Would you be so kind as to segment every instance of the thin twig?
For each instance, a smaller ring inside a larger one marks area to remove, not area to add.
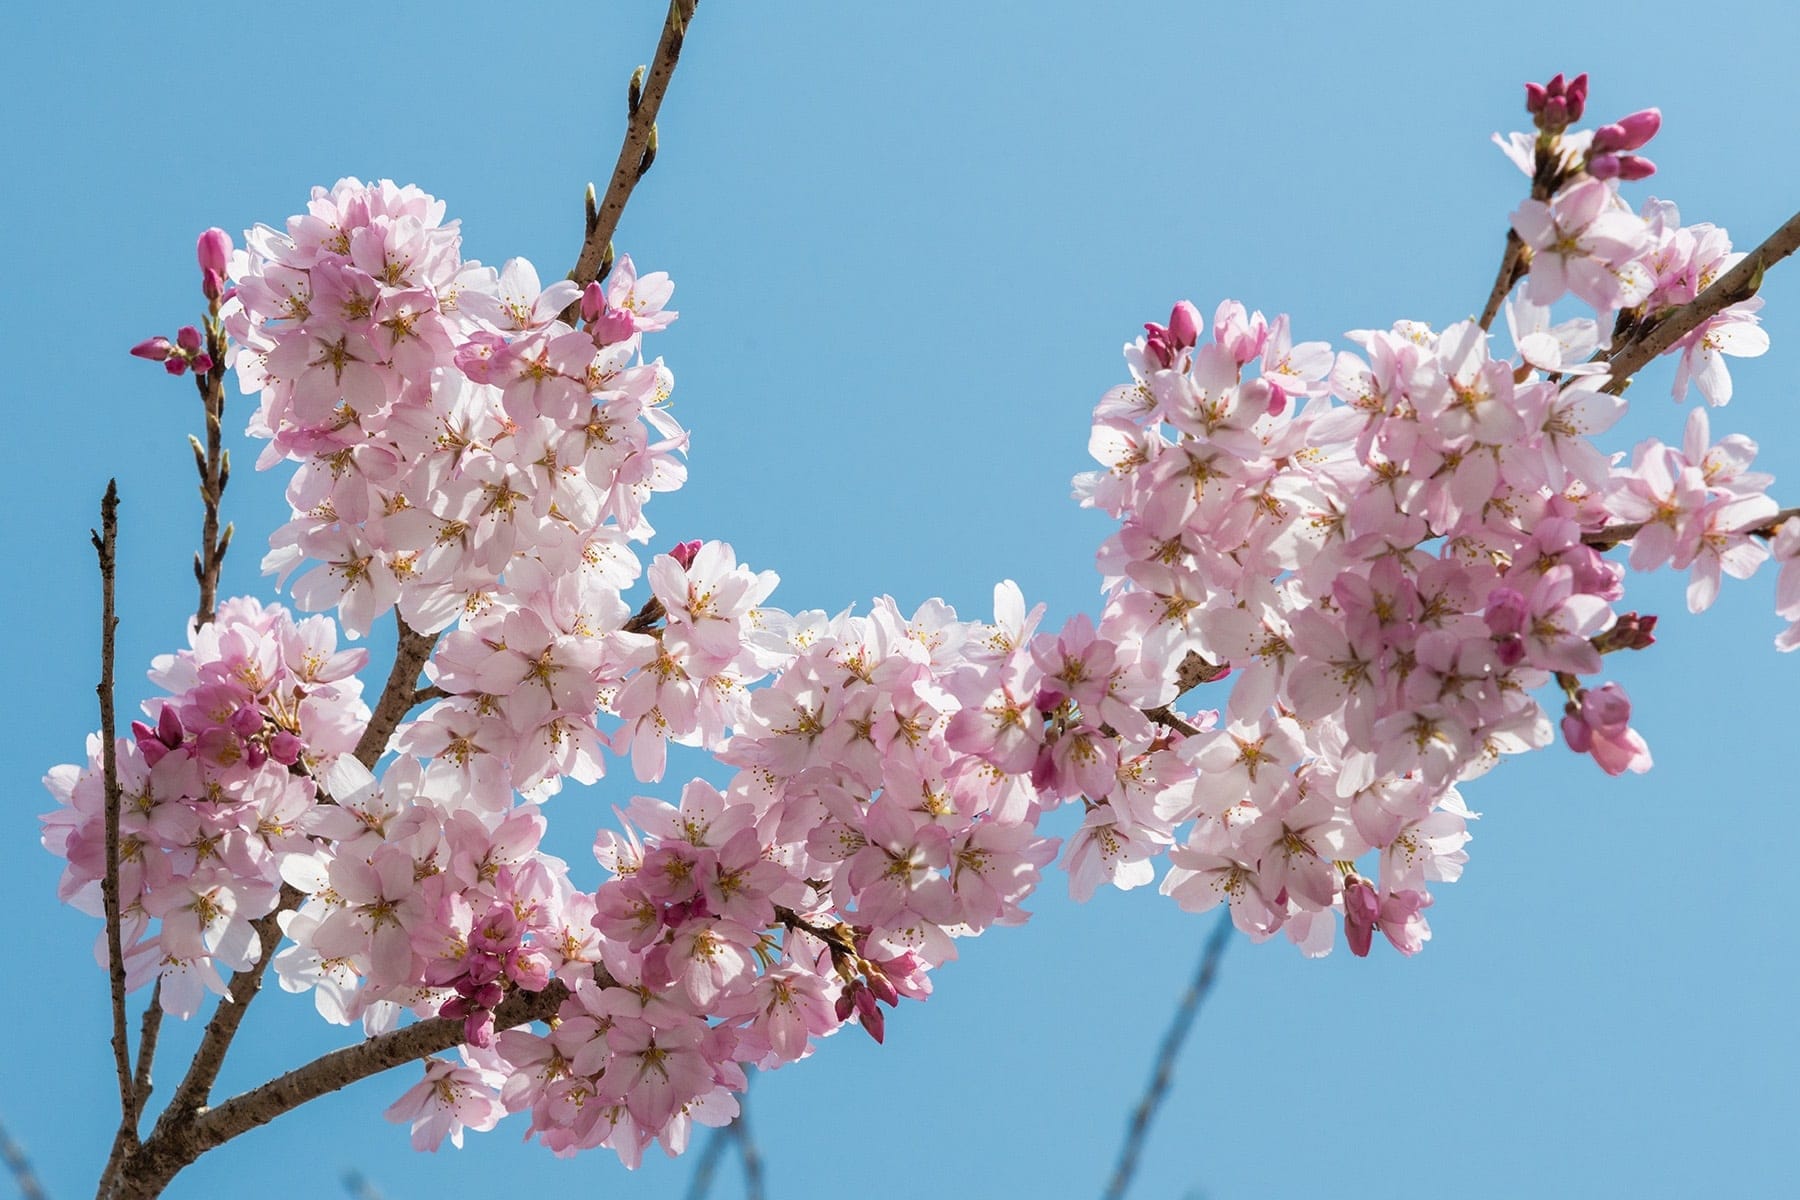
[[[101,531],[92,534],[102,580],[101,677],[97,687],[103,744],[105,872],[102,885],[111,990],[112,1042],[121,1106],[120,1139],[128,1138],[128,1131],[135,1130],[135,1091],[126,1024],[126,974],[123,955],[120,883],[120,813],[122,797],[117,764],[114,674],[116,617],[116,558],[118,491],[115,480],[110,480],[101,504]]]
[[[737,1117],[728,1128],[738,1148],[744,1172],[746,1200],[764,1200],[765,1191],[760,1153],[747,1121],[747,1093],[739,1098],[740,1111]]]
[[[672,0],[655,53],[646,75],[634,74],[628,96],[628,124],[620,151],[603,199],[590,205],[583,243],[569,278],[582,286],[598,278],[610,264],[612,239],[631,193],[654,159],[657,140],[655,120],[681,53],[688,24],[697,8],[698,0]],[[574,312],[565,312],[562,319],[573,322]]]
[[[650,632],[666,614],[660,599],[653,595],[644,604],[637,613],[630,618],[622,628],[624,632],[639,633]]]
[[[29,1160],[22,1147],[11,1138],[4,1126],[0,1124],[0,1157],[11,1173],[22,1200],[48,1200],[47,1194],[37,1177]]]
[[[230,525],[220,531],[220,510],[230,471],[229,454],[222,445],[222,422],[225,404],[226,337],[218,319],[219,301],[214,299],[206,324],[208,351],[213,363],[211,370],[193,377],[204,408],[206,437],[204,449],[198,439],[190,437],[200,478],[200,491],[203,502],[202,548],[194,557],[194,571],[200,592],[194,623],[201,626],[210,623],[215,615],[220,572],[233,533]]]
[[[1175,1015],[1162,1041],[1149,1084],[1131,1117],[1116,1169],[1103,1195],[1103,1200],[1121,1200],[1130,1184],[1156,1111],[1170,1085],[1179,1053],[1205,998],[1215,981],[1219,963],[1230,938],[1232,924],[1230,912],[1222,912],[1205,944],[1195,973],[1177,1008]]]
[[[1618,395],[1629,384],[1631,376],[1725,308],[1753,297],[1760,288],[1765,270],[1800,249],[1800,213],[1796,213],[1739,263],[1689,302],[1658,318],[1610,355],[1611,380],[1605,389]]]
[[[686,1200],[706,1200],[726,1144],[726,1130],[714,1129],[710,1134],[695,1161],[694,1170],[686,1196]]]

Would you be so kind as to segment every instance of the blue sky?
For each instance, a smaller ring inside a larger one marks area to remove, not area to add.
[[[1660,105],[1659,176],[1629,194],[1667,196],[1751,246],[1800,206],[1800,78],[1791,59],[1800,19],[1778,2],[1732,6],[1517,3],[1491,15],[1463,5],[736,4],[705,0],[663,114],[661,156],[624,218],[618,248],[675,277],[681,320],[661,341],[693,439],[690,486],[649,509],[661,538],[718,537],[783,579],[774,604],[832,610],[890,592],[907,608],[934,594],[977,616],[1002,577],[1061,617],[1098,606],[1092,555],[1106,527],[1067,499],[1095,399],[1123,374],[1118,346],[1180,297],[1291,312],[1297,339],[1417,317],[1442,326],[1480,308],[1523,182],[1486,139],[1523,123],[1521,81],[1589,69],[1597,116]],[[200,228],[281,221],[315,185],[349,174],[419,183],[464,220],[465,253],[491,263],[522,254],[553,278],[573,261],[585,183],[611,171],[629,71],[652,53],[662,9],[636,1],[602,7],[397,4],[315,12],[295,6],[34,6],[13,18],[0,73],[13,182],[0,197],[15,282],[0,298],[13,346],[4,512],[6,668],[19,701],[5,744],[1,949],[17,965],[0,1007],[14,1036],[0,1059],[0,1119],[30,1151],[53,1196],[90,1190],[115,1119],[102,976],[89,955],[94,923],[53,902],[58,864],[35,845],[43,769],[78,756],[93,716],[97,591],[86,534],[109,474],[123,492],[121,707],[142,698],[141,669],[180,639],[199,518],[184,435],[199,426],[194,395],[123,351],[196,315],[191,249]],[[1633,580],[1630,604],[1664,615],[1657,648],[1618,666],[1658,762],[1650,776],[1612,781],[1559,747],[1505,765],[1466,793],[1482,814],[1464,881],[1441,889],[1425,954],[1307,962],[1282,944],[1234,942],[1149,1148],[1134,1195],[1179,1197],[1791,1194],[1800,1085],[1790,751],[1800,657],[1776,655],[1768,571],[1690,619],[1677,578]],[[1053,877],[1030,925],[968,942],[931,1002],[894,1013],[886,1047],[849,1035],[755,1086],[752,1111],[774,1196],[1097,1195],[1167,1017],[1210,925],[1145,890],[1072,906]],[[180,1178],[171,1195],[330,1196],[353,1167],[391,1199],[563,1186],[624,1197],[678,1195],[692,1163],[653,1161],[631,1176],[606,1153],[560,1162],[502,1129],[432,1157],[379,1115],[413,1078],[410,1072],[357,1086],[226,1148]],[[1800,422],[1790,381],[1800,345],[1800,266],[1785,265],[1765,285],[1772,353],[1735,369],[1737,396],[1712,429],[1752,435],[1778,480],[1800,479]],[[300,999],[260,1000],[221,1086],[242,1089],[340,1042]],[[227,503],[239,530],[225,588],[271,595],[255,566],[281,492],[242,449]],[[1610,447],[1681,433],[1664,366],[1643,377]],[[577,862],[619,791],[553,801],[558,851]],[[167,1081],[192,1034],[171,1032],[162,1057]]]

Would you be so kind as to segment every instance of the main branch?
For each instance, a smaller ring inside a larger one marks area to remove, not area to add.
[[[112,1041],[121,1107],[120,1142],[130,1141],[136,1126],[136,1092],[129,1050],[126,1017],[126,972],[123,958],[120,883],[120,814],[122,796],[117,763],[115,697],[116,565],[118,490],[114,479],[108,485],[101,504],[101,531],[92,533],[102,582],[101,677],[96,689],[100,711],[104,784],[104,843],[105,863],[102,889],[111,996]]]
[[[462,1042],[466,1035],[463,1020],[435,1017],[331,1053],[164,1130],[145,1143],[141,1152],[126,1164],[114,1193],[120,1200],[137,1200],[158,1195],[174,1176],[204,1152],[309,1101],[396,1066],[448,1050]],[[560,981],[552,980],[542,992],[513,994],[495,1010],[495,1027],[500,1030],[551,1018],[570,993]]]

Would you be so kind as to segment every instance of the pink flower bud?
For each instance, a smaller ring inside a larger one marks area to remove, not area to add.
[[[866,979],[869,989],[876,999],[893,1007],[897,1006],[899,993],[890,980],[878,971],[866,974]]]
[[[1656,168],[1652,160],[1634,155],[1624,155],[1619,158],[1619,179],[1626,181],[1635,181],[1647,178],[1655,174]]]
[[[1548,94],[1544,85],[1529,81],[1525,83],[1527,112],[1535,117],[1541,113]]]
[[[201,353],[192,357],[191,365],[196,374],[207,374],[212,370],[214,363],[209,354]]]
[[[186,372],[188,365],[187,358],[173,355],[163,361],[165,369],[170,375],[179,376]]]
[[[184,736],[183,726],[175,705],[171,703],[165,703],[160,710],[157,723],[157,736],[168,748],[174,748],[182,743]]]
[[[133,346],[130,350],[130,355],[153,361],[165,361],[173,350],[170,343],[165,337],[157,336],[145,340]]]
[[[1661,117],[1658,109],[1652,108],[1633,113],[1615,123],[1604,125],[1595,131],[1592,147],[1595,152],[1630,151],[1641,148],[1651,140],[1660,129]]]
[[[1568,117],[1571,122],[1580,120],[1584,112],[1589,88],[1588,76],[1584,71],[1568,84],[1565,95]]]
[[[703,544],[701,540],[696,539],[679,543],[669,551],[671,556],[682,566],[684,570],[690,567]]]
[[[607,304],[605,290],[599,282],[595,281],[589,283],[584,290],[580,302],[580,315],[582,320],[591,324],[606,312]]]
[[[209,272],[222,279],[227,274],[229,267],[229,258],[233,248],[231,236],[219,228],[213,227],[204,231],[199,237],[196,244],[197,262],[203,274]]]
[[[203,342],[200,332],[196,327],[190,325],[179,328],[177,336],[177,344],[180,349],[192,354],[201,351]]]
[[[219,300],[224,289],[223,278],[219,273],[209,268],[203,271],[202,286],[203,295],[210,300]]]
[[[1380,915],[1380,900],[1371,882],[1355,874],[1345,878],[1343,896],[1346,938],[1354,955],[1365,958],[1371,950],[1373,932]]]
[[[1559,72],[1546,84],[1545,90],[1548,97],[1561,98],[1564,94],[1566,85],[1564,75]]]
[[[1191,302],[1184,300],[1175,304],[1171,312],[1168,325],[1168,332],[1174,344],[1181,349],[1192,348],[1197,342],[1202,326],[1202,319],[1197,309]]]
[[[271,758],[285,766],[292,766],[298,761],[304,750],[304,744],[300,738],[292,732],[281,730],[274,734],[269,740],[269,753]]]
[[[630,313],[624,309],[609,308],[589,325],[589,330],[598,346],[614,345],[626,341],[636,333],[636,326]]]
[[[1491,633],[1497,637],[1515,636],[1522,633],[1529,607],[1526,597],[1517,590],[1507,587],[1497,587],[1490,592],[1484,617]]]
[[[859,1012],[858,1019],[865,1031],[879,1044],[884,1043],[885,1015],[878,1007],[871,1007],[867,1012]]]
[[[1586,753],[1591,749],[1592,743],[1591,732],[1586,724],[1581,720],[1575,708],[1572,704],[1560,722],[1565,741],[1571,750],[1577,753]]]
[[[1569,124],[1568,108],[1566,100],[1561,95],[1552,95],[1546,99],[1539,123],[1542,129],[1552,132],[1559,132]]]
[[[1164,370],[1171,368],[1175,360],[1175,352],[1170,342],[1167,330],[1160,326],[1152,323],[1146,323],[1145,353],[1147,358]]]
[[[1620,157],[1610,153],[1603,153],[1594,156],[1587,162],[1587,172],[1596,180],[1608,180],[1616,178],[1620,175]]]

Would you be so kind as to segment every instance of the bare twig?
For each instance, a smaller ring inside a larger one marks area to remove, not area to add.
[[[229,453],[222,445],[222,421],[225,403],[226,338],[218,318],[219,300],[213,300],[206,324],[211,370],[193,377],[205,411],[205,445],[197,438],[189,437],[199,474],[203,511],[202,547],[194,558],[194,571],[200,594],[194,623],[204,626],[214,619],[221,566],[233,534],[230,524],[220,530],[220,509],[230,470]]]
[[[1630,382],[1630,377],[1720,311],[1754,296],[1760,288],[1765,270],[1800,249],[1800,213],[1796,213],[1739,263],[1689,302],[1657,318],[1609,356],[1611,379],[1605,390],[1620,394]]]
[[[761,1156],[747,1121],[747,1094],[739,1097],[740,1113],[728,1128],[738,1148],[744,1172],[746,1200],[764,1200],[764,1187]]]
[[[1206,996],[1215,982],[1218,966],[1229,940],[1232,927],[1230,912],[1222,912],[1205,944],[1194,976],[1180,1002],[1159,1049],[1153,1072],[1145,1093],[1131,1116],[1116,1169],[1103,1194],[1103,1200],[1122,1200],[1136,1168],[1152,1121],[1171,1082],[1180,1050]]]
[[[695,1160],[694,1169],[685,1200],[707,1200],[716,1171],[726,1145],[726,1130],[716,1129],[711,1132]]]
[[[646,74],[642,67],[633,77],[628,92],[628,120],[626,133],[605,196],[594,203],[591,186],[584,240],[569,279],[583,285],[600,277],[610,266],[612,239],[631,193],[656,156],[656,117],[681,53],[688,24],[697,8],[698,0],[672,0],[657,48]],[[565,312],[564,319],[573,322],[574,312]]]
[[[103,744],[105,870],[102,885],[111,990],[112,1042],[121,1106],[120,1139],[128,1139],[135,1129],[136,1103],[126,1024],[126,974],[123,956],[120,884],[120,812],[122,797],[117,764],[114,678],[116,615],[116,556],[118,493],[116,480],[110,480],[101,504],[101,531],[91,535],[98,558],[102,584],[101,677],[97,687]]]
[[[644,604],[637,613],[630,618],[622,628],[625,632],[642,633],[650,631],[666,614],[660,599],[653,595]]]
[[[49,1200],[46,1193],[22,1147],[12,1139],[3,1126],[0,1126],[0,1158],[9,1170],[22,1200]]]

